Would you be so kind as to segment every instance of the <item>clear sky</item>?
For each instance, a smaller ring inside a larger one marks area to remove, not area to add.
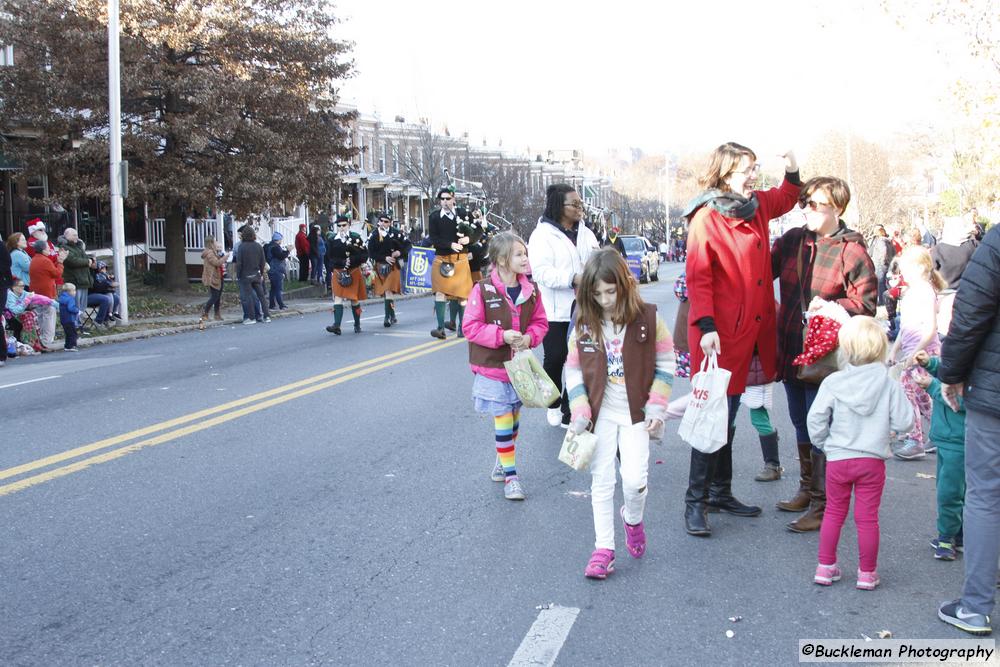
[[[581,148],[591,152],[634,146],[653,151],[709,148],[729,139],[749,144],[762,154],[806,145],[829,129],[848,130],[873,139],[914,124],[926,126],[947,121],[941,102],[957,72],[971,65],[958,31],[917,20],[900,27],[877,1],[768,0],[756,2],[690,0],[670,1],[513,0],[486,2],[474,0],[339,0],[340,36],[355,42],[356,76],[342,89],[342,99],[389,120],[399,114],[410,120],[426,116],[437,126],[447,125],[453,135],[468,131],[473,141],[502,139],[506,149]],[[893,6],[912,8],[927,4],[925,0],[898,1]]]

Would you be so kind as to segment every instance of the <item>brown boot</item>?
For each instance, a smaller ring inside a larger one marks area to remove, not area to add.
[[[826,503],[825,488],[825,470],[826,456],[815,449],[812,453],[812,481],[810,490],[811,498],[809,510],[795,521],[788,524],[787,528],[793,532],[800,533],[811,532],[819,530],[821,525]]]
[[[809,506],[811,497],[810,492],[812,473],[813,468],[811,459],[812,447],[810,443],[798,443],[797,447],[800,461],[800,486],[794,497],[786,501],[781,501],[776,504],[778,510],[793,512],[800,512],[806,510]]]

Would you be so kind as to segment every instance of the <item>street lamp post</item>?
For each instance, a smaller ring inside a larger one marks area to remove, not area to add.
[[[108,0],[108,54],[109,90],[109,118],[110,186],[112,242],[114,273],[117,279],[120,299],[120,316],[123,324],[128,324],[129,318],[127,281],[124,250],[124,232],[121,157],[120,67],[119,44],[119,0]]]

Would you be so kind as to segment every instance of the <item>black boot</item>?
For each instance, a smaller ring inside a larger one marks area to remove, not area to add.
[[[709,511],[721,511],[741,517],[754,517],[761,514],[761,508],[756,506],[748,506],[735,499],[731,491],[732,475],[732,443],[735,431],[730,429],[727,444],[716,453],[717,458],[714,475],[711,483],[708,502]]]
[[[687,533],[694,536],[701,536],[706,537],[711,535],[711,529],[708,523],[706,502],[708,497],[709,483],[714,472],[715,454],[705,454],[692,448],[691,453],[689,477],[689,482],[685,497],[685,528]]]

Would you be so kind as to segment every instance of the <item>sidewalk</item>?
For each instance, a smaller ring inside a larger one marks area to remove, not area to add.
[[[114,343],[199,330],[200,315],[195,314],[140,318],[130,318],[129,325],[109,329],[99,328],[93,334],[80,336],[78,342],[80,348],[109,343]],[[269,311],[272,319],[322,312],[332,313],[333,306],[332,297],[304,296],[284,299],[288,309],[281,311],[276,309]],[[205,329],[242,324],[243,314],[241,307],[222,308],[223,321],[208,320],[204,323]],[[431,293],[402,295],[396,300],[401,301],[427,297]],[[63,351],[64,339],[57,339],[51,347],[52,351]],[[382,304],[381,297],[362,301],[362,306]],[[301,289],[294,292],[312,292],[308,289]],[[95,331],[91,326],[88,331]]]

